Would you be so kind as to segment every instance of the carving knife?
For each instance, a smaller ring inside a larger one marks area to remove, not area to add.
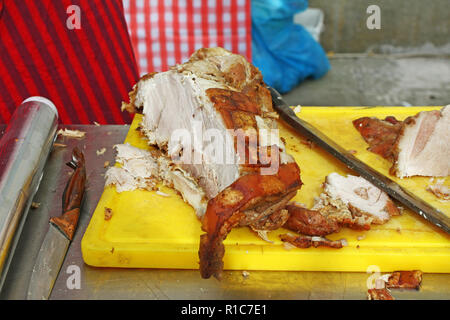
[[[28,289],[27,300],[47,300],[50,295],[59,272],[76,229],[78,223],[81,205],[84,193],[86,177],[84,154],[78,148],[74,148],[72,155],[72,160],[66,164],[75,170],[68,182],[64,190],[62,202],[63,214],[60,216],[51,218],[49,228],[40,249],[37,259],[33,268],[32,274]]]
[[[377,187],[385,192],[411,210],[446,232],[450,234],[450,218],[440,211],[427,203],[399,185],[389,178],[375,170],[358,159],[351,154],[309,123],[297,117],[293,110],[283,101],[282,97],[274,88],[268,87],[272,97],[273,106],[282,119],[298,132],[315,143],[317,145],[345,164],[349,168],[353,170]]]

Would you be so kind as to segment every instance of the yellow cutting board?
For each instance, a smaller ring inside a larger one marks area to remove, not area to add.
[[[372,227],[370,231],[358,231],[347,229],[328,237],[333,240],[345,238],[349,245],[341,249],[323,248],[285,249],[278,235],[289,231],[282,229],[270,232],[268,236],[273,243],[265,242],[248,228],[234,228],[225,241],[224,269],[233,270],[364,271],[378,267],[380,272],[417,269],[427,272],[450,273],[450,236],[407,209],[401,216],[394,217],[386,224]],[[129,192],[117,193],[114,187],[106,187],[88,226],[81,243],[83,258],[88,265],[103,267],[198,269],[198,251],[201,226],[192,208],[172,189],[161,187],[161,191],[171,196],[166,197],[151,191],[140,190]],[[366,150],[368,146],[352,125],[352,120],[364,116],[374,116],[382,118],[392,114],[401,120],[420,111],[438,109],[437,107],[417,107],[413,108],[397,107],[303,107],[297,115],[311,123],[348,150],[356,150],[356,156],[386,175],[391,164],[379,156]],[[343,174],[353,174],[345,166],[317,147],[310,148],[299,135],[280,123],[280,134],[285,139],[288,152],[294,156],[301,169],[301,177],[304,184],[294,199],[312,207],[314,197],[322,193],[321,185],[325,177],[332,172]],[[432,194],[425,190],[431,178],[415,177],[401,180],[390,177],[446,214],[450,216],[450,203],[441,202]],[[125,142],[144,149],[149,148],[135,130],[142,116],[136,115]],[[113,214],[110,220],[104,220],[104,207],[112,208]],[[447,186],[450,182],[448,176],[444,181]]]

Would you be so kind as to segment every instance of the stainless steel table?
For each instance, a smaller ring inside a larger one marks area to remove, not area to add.
[[[62,193],[71,169],[64,164],[70,160],[72,147],[78,146],[85,152],[87,171],[87,188],[78,228],[52,292],[50,299],[186,299],[190,300],[207,299],[366,299],[368,273],[315,272],[285,272],[249,271],[249,277],[244,277],[241,271],[225,271],[222,281],[201,279],[198,270],[127,269],[90,267],[84,264],[81,254],[81,240],[103,190],[104,183],[105,161],[114,164],[113,144],[122,143],[130,126],[114,125],[100,126],[88,125],[64,126],[87,132],[85,139],[61,138],[57,140],[68,147],[56,147],[51,154],[44,170],[44,177],[33,202],[41,203],[39,208],[31,210],[25,223],[3,290],[0,295],[0,299],[25,299],[33,265],[43,239],[48,228],[49,217],[60,214]],[[425,274],[420,291],[410,290],[396,290],[391,293],[397,299],[450,299],[450,274]],[[73,274],[74,270],[80,270],[80,289],[67,284]],[[106,147],[106,153],[98,156],[96,151]],[[5,126],[0,125],[0,137],[3,133]]]

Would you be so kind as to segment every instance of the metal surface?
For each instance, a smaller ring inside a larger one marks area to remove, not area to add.
[[[62,202],[62,215],[50,218],[50,227],[43,242],[33,269],[27,297],[29,299],[48,299],[65,257],[66,253],[77,227],[84,193],[86,177],[85,170],[85,162],[84,155],[77,146],[72,150],[72,160],[66,164],[74,170],[67,183],[63,193]]]
[[[17,108],[12,117],[9,125],[0,142],[0,275],[0,290],[1,290],[15,248],[33,197],[37,190],[42,177],[42,172],[51,149],[56,132],[58,115],[55,107],[51,101],[41,97],[34,97],[26,100]]]
[[[48,299],[65,257],[70,241],[53,225],[51,223],[49,229],[45,237],[38,255],[33,271],[28,291],[27,299],[37,300],[35,299],[44,300]]]
[[[422,200],[387,177],[372,168],[358,159],[349,152],[340,146],[324,134],[305,121],[297,117],[293,110],[284,102],[280,94],[274,88],[268,88],[271,91],[274,108],[283,120],[300,133],[311,140],[317,145],[342,162],[349,168],[353,170],[398,201],[416,213],[430,222],[450,234],[450,218],[438,210]]]
[[[190,300],[217,299],[366,299],[368,273],[318,272],[281,272],[251,271],[246,279],[240,271],[225,271],[222,281],[201,279],[198,270],[173,270],[98,268],[85,265],[82,258],[80,242],[102,193],[104,184],[105,160],[114,163],[112,145],[123,142],[128,130],[129,126],[67,126],[69,128],[88,132],[85,139],[63,139],[56,141],[67,145],[67,148],[55,148],[51,154],[44,171],[44,176],[40,187],[33,201],[41,203],[40,208],[32,210],[28,216],[11,265],[11,269],[5,282],[4,289],[0,295],[0,299],[25,299],[33,266],[41,244],[49,226],[48,221],[50,217],[59,215],[61,211],[61,198],[70,169],[63,164],[71,159],[71,149],[78,145],[86,155],[87,181],[85,200],[80,217],[79,225],[49,299],[186,299]],[[396,299],[450,299],[450,274],[424,274],[421,290],[397,290],[392,293]],[[108,150],[103,155],[97,156],[96,151],[104,147]],[[73,278],[75,284],[79,279],[79,286],[67,286]],[[0,136],[3,131],[0,124]]]

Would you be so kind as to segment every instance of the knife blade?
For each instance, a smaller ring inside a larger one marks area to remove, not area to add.
[[[349,169],[353,170],[359,174],[364,178],[419,215],[446,232],[450,234],[450,218],[446,215],[407,190],[403,188],[395,182],[358,159],[327,136],[306,121],[297,117],[295,113],[283,100],[281,95],[272,87],[268,87],[272,97],[273,106],[282,119],[298,132],[312,141],[317,145],[345,164]]]
[[[46,300],[50,295],[59,272],[64,260],[78,223],[81,205],[84,194],[86,176],[84,155],[78,148],[74,148],[72,155],[72,160],[66,164],[75,170],[68,182],[64,190],[62,202],[63,213],[61,216],[51,218],[49,228],[39,251],[38,256],[33,269],[29,285],[27,295],[27,300]]]

